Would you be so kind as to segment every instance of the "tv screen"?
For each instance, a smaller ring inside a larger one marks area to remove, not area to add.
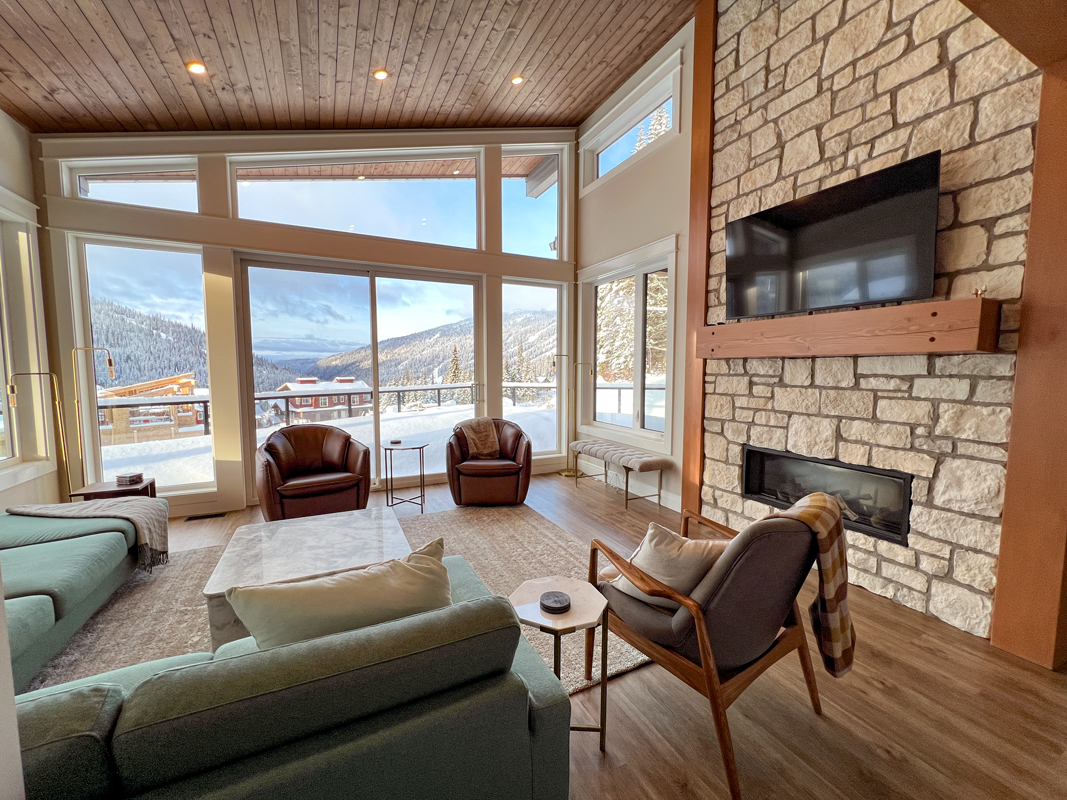
[[[933,296],[941,155],[938,151],[824,190],[726,225],[726,291],[727,317],[731,319],[929,298]]]

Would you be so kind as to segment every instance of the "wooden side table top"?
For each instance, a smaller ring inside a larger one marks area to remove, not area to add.
[[[87,500],[129,496],[141,496],[156,497],[156,486],[154,478],[148,478],[136,484],[126,485],[121,485],[114,481],[106,481],[90,484],[70,494],[71,499],[78,497]]]

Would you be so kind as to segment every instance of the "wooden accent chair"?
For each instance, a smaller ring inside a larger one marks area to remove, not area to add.
[[[681,536],[688,536],[693,519],[732,542],[688,598],[637,568],[598,539],[591,543],[589,579],[608,598],[610,630],[709,699],[731,795],[736,800],[741,796],[733,748],[726,710],[750,684],[773,664],[792,651],[797,650],[813,708],[820,715],[821,706],[803,620],[795,600],[818,553],[815,536],[805,524],[788,518],[757,521],[739,533],[690,511],[683,511]],[[671,614],[615,589],[614,585],[598,579],[598,551],[643,593],[676,601],[682,608]],[[592,678],[593,630],[586,634],[586,679]]]

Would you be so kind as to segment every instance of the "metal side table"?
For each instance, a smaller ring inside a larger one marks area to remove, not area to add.
[[[409,503],[420,507],[420,513],[424,513],[426,493],[425,478],[425,450],[427,443],[417,444],[405,443],[401,441],[397,443],[385,443],[381,445],[383,452],[383,473],[386,495],[386,503],[388,507]],[[418,451],[419,459],[419,494],[407,497],[399,497],[395,494],[394,483],[395,474],[394,457],[395,453],[402,451]]]
[[[589,582],[557,576],[545,578],[527,581],[520,585],[509,597],[521,622],[552,635],[554,640],[554,673],[559,679],[561,671],[561,639],[565,635],[602,625],[602,642],[600,682],[600,726],[571,726],[572,731],[598,732],[600,736],[600,750],[605,751],[607,707],[608,635],[608,610],[606,598]],[[562,614],[547,614],[541,610],[539,601],[542,594],[551,591],[560,591],[570,595],[571,609]]]

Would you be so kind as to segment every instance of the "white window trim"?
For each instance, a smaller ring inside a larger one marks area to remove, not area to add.
[[[647,78],[622,99],[610,113],[579,138],[579,197],[583,197],[609,180],[644,159],[681,134],[683,117],[682,98],[682,48],[671,55]],[[597,163],[599,154],[668,100],[673,99],[673,118],[671,128],[639,151],[602,176],[597,176]]]
[[[578,271],[580,361],[595,364],[595,318],[596,286],[612,280],[654,272],[666,267],[668,271],[667,352],[664,432],[633,428],[595,421],[595,366],[593,380],[586,375],[578,380],[578,433],[668,455],[672,455],[673,427],[672,411],[675,350],[677,251],[677,234],[665,238]],[[644,399],[634,387],[634,420],[640,419]],[[635,353],[635,373],[643,367],[643,354]],[[637,297],[643,297],[643,292],[638,292]]]
[[[41,336],[44,328],[40,266],[37,244],[37,205],[0,186],[0,306],[2,310],[4,384],[12,372],[49,370]],[[7,395],[0,399],[7,415],[10,456],[0,461],[0,490],[5,490],[55,472],[57,468],[57,445],[54,434],[52,389],[49,377],[25,378],[19,382],[19,402],[14,409],[8,407]]]

